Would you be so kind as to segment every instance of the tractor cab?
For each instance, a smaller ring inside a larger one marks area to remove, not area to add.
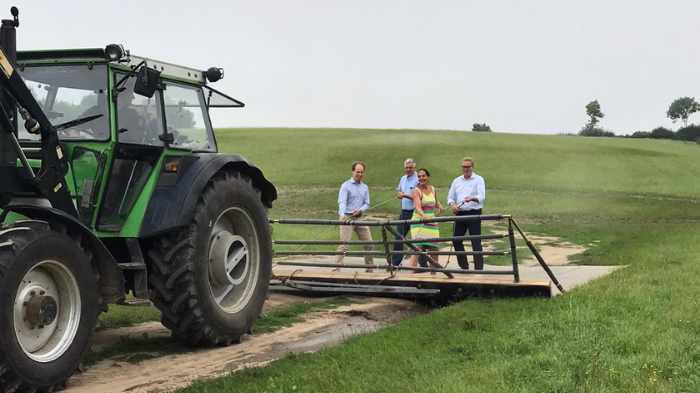
[[[223,70],[213,67],[205,72],[132,55],[120,45],[109,45],[103,49],[33,51],[17,53],[17,71],[51,123],[56,125],[58,138],[68,163],[66,180],[80,220],[98,231],[118,232],[123,229],[145,188],[155,182],[154,171],[166,156],[183,156],[192,152],[217,153],[217,146],[209,115],[209,108],[242,107],[243,103],[207,86],[207,82],[223,78]],[[29,158],[36,155],[41,135],[19,127],[18,140]],[[27,203],[26,195],[16,195],[12,203]]]

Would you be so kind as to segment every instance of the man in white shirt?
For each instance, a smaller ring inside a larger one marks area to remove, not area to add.
[[[369,208],[370,198],[368,187],[362,180],[364,173],[365,167],[362,162],[356,161],[351,165],[352,173],[352,177],[341,185],[338,198],[339,214],[339,220],[343,221],[348,217],[355,219],[360,218],[365,211]],[[353,229],[361,241],[372,241],[371,232],[369,226],[360,226],[340,225],[340,240],[346,242],[351,240]],[[369,265],[373,264],[373,255],[364,256],[365,264]],[[344,253],[348,248],[348,244],[340,244],[337,250]],[[344,254],[335,256],[335,262],[341,264],[344,259]],[[371,244],[362,246],[367,251],[371,251],[373,247]],[[366,270],[371,273],[371,268]]]
[[[463,175],[454,179],[449,191],[447,202],[453,212],[458,216],[463,216],[474,215],[478,216],[482,214],[483,203],[485,199],[485,186],[484,179],[480,176],[474,173],[474,160],[470,157],[465,157],[462,162],[462,171]],[[453,233],[454,237],[464,236],[468,230],[470,236],[477,236],[481,235],[481,221],[478,219],[469,221],[455,222]],[[483,270],[483,255],[474,255],[474,266],[475,270]],[[463,269],[470,269],[466,255],[457,255],[458,264]],[[471,239],[472,250],[476,252],[482,251],[481,239]],[[454,251],[464,251],[463,241],[453,241]]]

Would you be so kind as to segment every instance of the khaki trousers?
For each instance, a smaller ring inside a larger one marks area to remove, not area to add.
[[[365,240],[369,241],[372,240],[370,230],[368,226],[362,226],[340,225],[340,241],[350,241],[352,237],[352,231],[354,230],[359,240]],[[337,251],[343,252],[347,251],[349,245],[343,244],[339,244]],[[373,255],[367,255],[363,258],[365,259],[365,264],[373,264]],[[335,259],[335,263],[342,263],[344,259],[344,255],[337,255]],[[373,245],[364,245],[363,247],[365,251],[369,251],[373,250]]]

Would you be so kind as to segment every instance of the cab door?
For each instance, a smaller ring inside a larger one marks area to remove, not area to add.
[[[125,89],[119,93],[115,104],[116,136],[116,144],[105,192],[98,219],[97,229],[103,231],[121,231],[152,174],[164,149],[163,135],[165,130],[160,90],[151,98],[134,94],[135,76],[129,78],[123,86]],[[125,75],[117,73],[114,81],[121,80]],[[135,234],[138,228],[134,228]]]

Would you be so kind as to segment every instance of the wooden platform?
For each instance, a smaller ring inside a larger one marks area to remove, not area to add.
[[[410,275],[402,272],[392,278],[387,271],[376,271],[372,273],[366,273],[362,271],[331,271],[314,268],[308,269],[292,269],[287,267],[273,269],[273,276],[290,287],[290,284],[297,289],[315,292],[364,294],[369,295],[406,297],[466,297],[473,296],[496,297],[528,296],[547,297],[552,297],[552,288],[551,281],[547,279],[521,279],[518,283],[514,282],[512,276],[500,275],[476,276],[455,274],[455,278],[449,278],[442,274],[434,275],[423,273]],[[282,288],[275,286],[273,290]]]

